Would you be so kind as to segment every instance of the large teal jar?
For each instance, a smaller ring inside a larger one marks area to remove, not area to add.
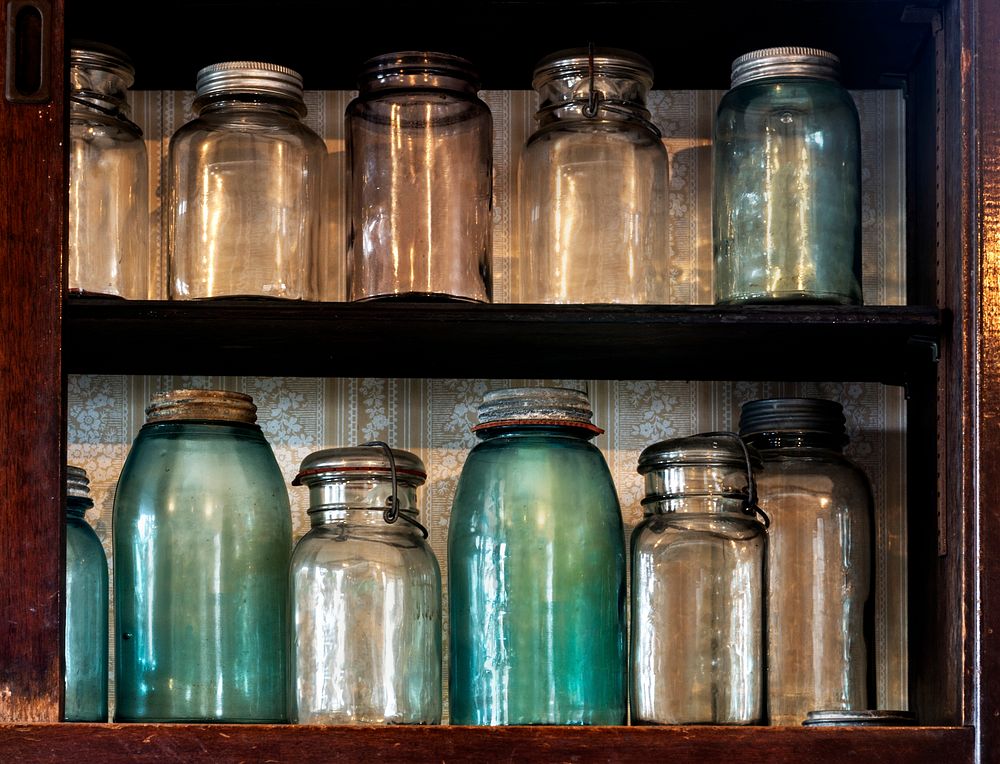
[[[623,724],[627,713],[625,588],[626,569],[623,525],[615,485],[603,455],[589,440],[602,431],[591,423],[591,409],[585,393],[559,388],[522,388],[490,391],[479,408],[478,442],[465,461],[456,491],[449,528],[448,565],[450,619],[450,721],[455,724],[490,725],[525,724]]]
[[[178,390],[155,396],[122,470],[114,503],[113,532],[115,588],[116,721],[281,722],[286,720],[287,579],[291,548],[291,521],[287,489],[273,453],[256,422],[256,408],[249,396],[227,391]]]
[[[84,468],[68,465],[67,470],[66,522],[66,557],[64,646],[65,666],[64,677],[65,699],[64,720],[69,721],[108,721],[108,569],[107,558],[98,536],[85,519],[85,511],[94,506],[89,494],[89,479]]]

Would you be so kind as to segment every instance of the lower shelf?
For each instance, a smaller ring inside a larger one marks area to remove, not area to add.
[[[334,760],[443,761],[613,761],[617,762],[692,761],[789,762],[893,761],[955,764],[974,761],[975,733],[972,727],[820,728],[762,727],[467,727],[451,726],[415,727],[381,726],[215,725],[38,723],[0,725],[0,762],[50,762],[99,761],[103,764],[143,762],[293,762],[297,764]]]

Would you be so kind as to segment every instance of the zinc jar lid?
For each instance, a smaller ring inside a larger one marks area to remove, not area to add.
[[[473,427],[473,431],[510,425],[565,425],[585,429],[598,435],[604,431],[591,423],[593,413],[587,393],[570,388],[548,387],[519,387],[493,390],[486,393],[478,409],[479,424]]]
[[[380,479],[391,479],[392,468],[385,450],[377,446],[356,446],[318,450],[308,455],[302,462],[298,472],[291,485],[310,485],[323,482]],[[427,477],[425,465],[417,455],[401,449],[391,449],[398,482],[416,486],[422,485]]]
[[[835,436],[845,445],[849,440],[846,434],[846,422],[840,402],[825,399],[809,398],[774,398],[749,401],[743,404],[740,417],[739,434],[744,438],[763,433],[782,433],[805,432],[821,433]]]
[[[256,407],[251,396],[233,391],[221,390],[179,389],[155,394],[146,409],[146,423],[169,421],[190,420],[200,420],[249,423],[253,425],[256,421]]]
[[[301,75],[295,70],[282,66],[266,62],[252,61],[226,61],[204,67],[197,73],[195,106],[199,105],[209,98],[220,95],[234,94],[268,96],[289,99],[297,105],[300,114],[305,114],[303,80]]]
[[[912,726],[916,724],[916,717],[912,712],[899,710],[816,710],[808,712],[806,719],[802,722],[802,726]]]
[[[840,58],[834,54],[819,48],[787,46],[760,49],[743,54],[733,61],[731,75],[731,86],[735,87],[757,80],[778,77],[796,77],[840,81]]]
[[[647,88],[653,85],[653,67],[649,60],[637,53],[624,49],[595,47],[593,53],[593,63],[594,73],[602,76],[640,80]],[[585,47],[561,50],[547,55],[536,64],[533,75],[533,87],[537,89],[552,79],[584,75],[589,75],[591,64],[590,49]]]

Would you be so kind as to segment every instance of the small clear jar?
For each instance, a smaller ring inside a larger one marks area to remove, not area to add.
[[[63,717],[65,721],[107,722],[108,717],[108,668],[109,575],[107,558],[98,536],[85,519],[85,512],[94,505],[89,493],[89,479],[84,468],[68,465],[67,470],[66,499],[66,555],[64,649],[65,665],[64,676],[65,704]]]
[[[490,302],[492,293],[491,260],[492,222],[492,116],[488,105],[477,96],[480,78],[470,62],[460,57],[436,52],[404,51],[377,56],[365,63],[359,78],[359,94],[346,108],[347,198],[348,241],[347,264],[347,299],[398,298],[409,300],[458,300]]]
[[[808,398],[779,398],[750,401],[742,406],[739,435],[761,455],[762,467],[757,474],[758,503],[770,519],[767,571],[768,716],[771,725],[801,725],[812,711],[863,711],[868,709],[868,663],[865,636],[865,611],[870,592],[873,512],[871,487],[865,472],[842,453],[848,441],[842,407],[837,401]]]
[[[133,442],[116,487],[113,514],[113,553],[115,620],[115,722],[285,722],[287,714],[288,569],[292,547],[290,506],[285,482],[273,452],[256,421],[256,408],[250,396],[228,390],[178,390],[156,394],[146,410],[146,421]]]
[[[519,161],[517,190],[519,259],[515,275],[516,301],[526,303],[664,303],[669,265],[668,218],[668,157],[658,129],[651,123],[645,100],[654,78],[650,63],[631,51],[595,48],[559,51],[541,60],[534,71],[533,86],[538,94],[537,128],[527,142]]]
[[[589,441],[603,431],[591,422],[592,411],[586,394],[577,390],[532,387],[489,391],[479,409],[478,442],[464,463],[454,497],[448,537],[448,576],[450,619],[450,722],[471,725],[618,725],[627,721],[626,562],[623,524],[615,484],[602,452]]]
[[[179,128],[170,139],[168,154],[169,185],[167,243],[169,267],[168,286],[170,299],[194,299],[231,296],[244,296],[307,300],[317,299],[321,251],[325,143],[302,119],[306,115],[302,77],[291,69],[265,62],[233,61],[211,65],[197,72],[196,117]]]
[[[640,453],[638,471],[645,479],[644,519],[633,531],[631,543],[631,711],[634,724],[757,724],[764,719],[764,598],[766,526],[756,508],[753,472],[759,461],[734,433],[707,433],[653,443]]]
[[[68,289],[71,294],[114,296],[130,299],[148,299],[150,282],[148,157],[141,128],[130,119],[131,108],[128,102],[128,89],[133,84],[135,71],[128,57],[120,50],[100,43],[79,41],[73,43],[69,55],[69,130]]]
[[[719,103],[715,121],[713,207],[714,291],[716,304],[783,302],[861,304],[861,164],[859,116],[851,94],[840,84],[838,56],[812,48],[781,47],[753,51],[737,58],[732,64],[732,86]]]
[[[362,446],[321,450],[306,456],[292,485],[309,487],[311,530],[296,543],[290,566],[291,637],[289,721],[302,724],[438,724],[442,718],[441,574],[437,559],[428,542],[426,529],[418,522],[417,488],[426,481],[426,469],[417,455],[379,443]]]

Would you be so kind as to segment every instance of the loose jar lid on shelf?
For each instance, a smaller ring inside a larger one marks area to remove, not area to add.
[[[757,80],[776,77],[801,77],[839,81],[840,77],[840,58],[834,54],[817,48],[789,46],[768,48],[752,51],[738,57],[732,62],[731,86],[735,87]]]
[[[841,403],[832,400],[808,398],[776,398],[750,401],[743,404],[740,417],[739,434],[744,438],[757,434],[768,432],[819,432],[841,437],[843,444],[848,442],[845,427],[846,422]]]
[[[305,106],[303,100],[303,79],[299,73],[289,68],[271,63],[254,61],[226,61],[207,66],[198,71],[196,82],[196,105],[209,98],[224,94],[240,94],[269,96],[290,99],[298,104],[301,115],[305,115]]]
[[[473,427],[473,431],[508,424],[560,424],[581,427],[599,434],[604,431],[591,423],[592,411],[587,394],[583,391],[567,388],[545,387],[520,387],[493,390],[486,393],[478,410],[479,424]]]
[[[807,718],[802,722],[802,726],[912,726],[916,724],[916,719],[913,712],[898,710],[816,710],[807,713]]]
[[[219,390],[179,389],[155,394],[146,409],[146,423],[185,420],[202,420],[251,423],[256,423],[256,407],[251,396],[233,391]]]

